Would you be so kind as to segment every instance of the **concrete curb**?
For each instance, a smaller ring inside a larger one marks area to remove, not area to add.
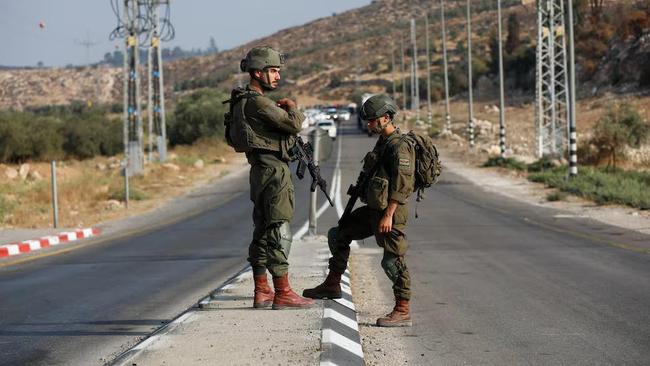
[[[324,301],[324,309],[322,323],[322,332],[321,341],[322,349],[320,361],[320,366],[347,365],[365,365],[364,357],[357,319],[350,286],[350,274],[347,269],[343,276],[341,285],[343,296],[341,299],[329,300]]]
[[[94,228],[85,228],[72,231],[68,231],[53,235],[45,236],[38,239],[28,240],[16,243],[5,244],[0,246],[0,258],[18,255],[42,249],[47,247],[60,245],[86,238],[97,236],[101,234],[101,230]]]
[[[198,304],[191,306],[171,321],[155,330],[149,335],[137,343],[132,347],[118,355],[115,359],[105,364],[108,366],[127,366],[136,364],[130,362],[149,346],[155,342],[160,338],[171,332],[185,321],[195,314],[195,311],[209,308],[210,300],[221,292],[231,287],[236,283],[240,282],[252,269],[247,265],[221,284],[208,295],[199,300]]]

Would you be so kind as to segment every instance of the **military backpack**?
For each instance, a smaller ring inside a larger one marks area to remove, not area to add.
[[[232,90],[230,99],[223,102],[223,104],[230,103],[229,111],[225,113],[224,117],[225,133],[226,142],[237,152],[249,152],[253,150],[255,134],[249,123],[247,121],[244,112],[247,99],[261,95],[259,93],[241,88],[236,88]],[[236,105],[239,108],[235,109]]]
[[[402,135],[401,140],[406,140],[414,146],[415,152],[415,184],[414,189],[417,193],[417,202],[421,201],[423,197],[423,190],[430,187],[436,183],[442,171],[442,166],[437,149],[429,136],[411,131],[406,134]]]

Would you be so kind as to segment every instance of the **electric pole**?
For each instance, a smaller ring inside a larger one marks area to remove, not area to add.
[[[395,66],[396,68],[395,59],[395,50],[392,46],[391,49],[391,63],[392,83],[392,96],[393,100],[397,101],[396,92],[396,83]]]
[[[402,37],[400,37],[400,57],[401,61],[402,81],[402,85],[403,107],[403,111],[406,111],[407,107],[406,90],[406,73],[405,68],[404,47],[404,41]],[[406,114],[402,114],[404,120]]]
[[[472,58],[471,35],[471,11],[470,0],[467,0],[467,27],[468,49],[468,110],[469,118],[468,125],[469,141],[470,147],[474,147],[474,128],[473,105],[473,96],[472,67]]]
[[[124,139],[126,164],[125,169],[125,176],[143,174],[144,163],[142,142],[143,138],[142,123],[141,119],[140,86],[137,67],[139,63],[138,46],[138,36],[141,30],[136,27],[136,21],[140,15],[139,11],[139,7],[136,0],[124,0],[124,24],[126,33],[125,42],[124,75]]]
[[[498,52],[499,72],[500,100],[500,129],[499,136],[500,154],[501,158],[505,158],[506,144],[505,112],[504,91],[504,76],[503,63],[502,40],[502,25],[501,4],[501,0],[497,0],[498,8]]]
[[[578,175],[577,158],[577,143],[576,120],[576,109],[577,111],[576,98],[575,71],[574,31],[573,4],[572,0],[568,0],[568,17],[569,25],[568,24],[569,37],[569,89],[570,93],[569,100],[569,176],[574,177]]]
[[[445,99],[445,130],[451,133],[451,122],[449,102],[448,70],[447,58],[446,35],[445,15],[444,4],[444,0],[441,0],[441,4],[440,9],[441,9],[442,39],[443,57],[444,77]]]
[[[425,30],[426,52],[426,62],[427,84],[427,92],[428,124],[430,128],[432,125],[432,118],[431,95],[431,86],[430,57],[429,24],[429,17],[428,12],[425,15]]]
[[[412,107],[416,114],[416,123],[420,123],[419,100],[419,89],[418,66],[418,50],[416,36],[416,23],[414,18],[411,18],[411,38],[413,54],[412,61],[412,70],[413,92],[413,96]]]
[[[86,39],[84,40],[75,40],[75,43],[84,47],[85,48],[86,64],[89,65],[90,63],[90,49],[94,46],[100,43],[98,42],[92,41],[90,38],[89,32],[86,32]]]
[[[564,23],[564,0],[537,0],[538,17],[537,38],[537,67],[536,88],[537,140],[538,158],[548,154],[561,157],[566,140],[565,135],[570,132],[567,122],[570,118],[569,86],[567,68],[566,35]]]
[[[160,5],[169,5],[169,0],[146,0],[149,2],[148,6],[153,27],[149,31],[150,46],[148,50],[149,96],[148,110],[149,130],[149,162],[153,161],[153,141],[155,140],[158,156],[158,160],[162,162],[166,160],[166,122],[163,75],[162,58],[160,45],[161,41],[160,26],[160,22],[158,10]]]

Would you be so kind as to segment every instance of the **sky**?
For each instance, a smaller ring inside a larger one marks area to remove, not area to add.
[[[70,64],[78,65],[101,60],[104,54],[123,47],[121,40],[109,41],[108,36],[117,24],[117,19],[112,9],[110,0],[0,0],[0,66],[36,66],[40,61],[46,66],[64,66]],[[268,35],[282,29],[303,24],[313,20],[369,4],[370,0],[259,0],[235,1],[231,0],[171,0],[171,19],[176,31],[176,38],[162,46],[171,48],[179,46],[187,50],[194,48],[207,49],[210,37],[214,37],[218,48],[225,50]],[[78,43],[88,41],[96,43],[88,49]],[[38,25],[42,22],[44,27]]]

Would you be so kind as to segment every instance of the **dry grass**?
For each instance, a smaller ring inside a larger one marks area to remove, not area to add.
[[[60,163],[57,170],[59,215],[59,226],[64,227],[90,226],[102,221],[123,217],[152,209],[172,198],[177,197],[200,184],[224,175],[227,170],[232,168],[230,163],[236,156],[224,143],[207,140],[191,146],[177,147],[169,152],[169,158],[166,164],[154,163],[145,165],[145,175],[131,178],[130,182],[131,198],[128,211],[123,207],[124,177],[120,174],[119,161],[120,157],[108,158],[98,158],[82,161],[68,161]],[[10,180],[3,175],[0,179],[0,226],[6,228],[17,227],[26,228],[47,227],[52,225],[52,208],[50,176],[50,165],[45,163],[31,163],[30,170],[38,172],[44,178],[41,180],[19,179]],[[204,160],[204,167],[200,168],[193,166],[198,159]],[[120,202],[109,202],[115,199]]]

